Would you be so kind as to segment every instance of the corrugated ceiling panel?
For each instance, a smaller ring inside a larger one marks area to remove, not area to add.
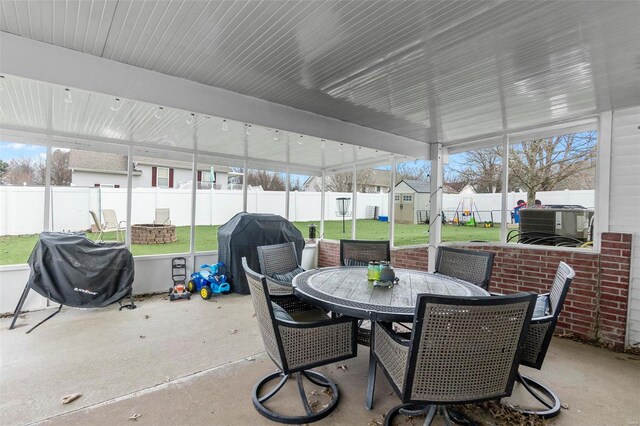
[[[640,74],[637,67],[640,54],[640,2],[612,1],[608,2],[402,1],[311,1],[294,0],[274,2],[219,1],[199,2],[192,1],[80,0],[31,2],[0,0],[0,30],[215,86],[422,141],[433,140],[438,129],[441,142],[479,137],[501,130],[504,117],[509,128],[531,126],[605,110],[637,105],[640,98]],[[160,127],[148,134],[152,140],[171,137]]]

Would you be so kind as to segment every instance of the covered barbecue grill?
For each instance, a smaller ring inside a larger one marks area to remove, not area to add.
[[[133,256],[123,243],[95,242],[81,233],[68,233],[44,232],[40,237],[29,258],[28,263],[31,269],[30,276],[19,302],[10,328],[12,329],[31,288],[40,295],[60,305],[59,309],[47,319],[58,313],[63,305],[79,308],[89,308],[104,307],[132,296],[132,286],[134,279],[134,267]],[[127,307],[134,308],[133,300]]]
[[[257,246],[269,245],[290,242],[295,242],[299,265],[305,243],[302,233],[291,222],[278,215],[241,212],[237,214],[218,229],[219,261],[224,263],[226,271],[234,292],[242,294],[249,294],[249,289],[241,262],[242,257],[246,257],[249,267],[255,271],[261,271],[257,251]]]

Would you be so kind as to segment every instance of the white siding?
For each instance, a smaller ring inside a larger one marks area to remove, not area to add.
[[[631,269],[629,303],[629,315],[627,329],[627,345],[640,345],[640,197],[640,107],[636,107],[613,112],[611,159],[610,202],[610,231],[628,233],[633,234],[632,261]]]

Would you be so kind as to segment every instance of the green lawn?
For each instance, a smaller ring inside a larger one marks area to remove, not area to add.
[[[0,236],[0,265],[22,264],[26,262],[38,238],[36,235]],[[447,242],[456,241],[499,241],[499,228],[489,228],[443,225],[443,241]],[[178,241],[174,243],[154,245],[132,245],[131,251],[135,255],[149,255],[183,253],[189,253],[190,230],[188,226],[176,228],[177,237]],[[428,225],[416,225],[396,224],[395,231],[395,245],[399,246],[419,244],[426,244],[428,240]],[[389,224],[384,222],[363,219],[357,221],[357,239],[374,239],[383,240],[388,239]],[[217,234],[218,226],[196,226],[196,251],[208,251],[217,250]],[[351,221],[346,222],[344,235],[342,231],[342,221],[326,221],[324,238],[337,240],[351,237]],[[295,226],[307,237],[310,222],[294,222]],[[116,240],[115,232],[104,233],[104,241]],[[97,234],[87,233],[88,238],[96,239]],[[319,222],[314,222],[318,227],[319,233]]]

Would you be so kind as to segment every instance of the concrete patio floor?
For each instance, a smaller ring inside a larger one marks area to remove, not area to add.
[[[19,328],[9,331],[10,318],[0,320],[0,425],[42,424],[67,425],[84,424],[133,424],[129,417],[139,414],[136,424],[205,424],[238,425],[274,424],[261,417],[251,405],[251,390],[257,380],[276,369],[263,349],[249,296],[227,295],[205,301],[196,296],[190,301],[169,302],[158,295],[138,302],[138,309],[118,311],[116,305],[103,309],[79,310],[66,308],[57,316],[28,335],[23,332],[52,312],[48,310],[28,313],[18,320]],[[640,425],[640,358],[613,352],[564,339],[555,338],[552,344],[542,371],[529,370],[527,374],[541,378],[557,392],[568,408],[549,423],[555,425]],[[336,380],[341,390],[341,401],[335,412],[318,424],[367,425],[382,421],[384,413],[399,403],[382,373],[378,374],[374,409],[368,412],[364,407],[367,370],[368,348],[359,347],[359,357],[318,369]],[[72,393],[81,393],[82,397],[66,406],[61,403],[60,397]],[[292,398],[290,408],[297,407],[296,401]]]

